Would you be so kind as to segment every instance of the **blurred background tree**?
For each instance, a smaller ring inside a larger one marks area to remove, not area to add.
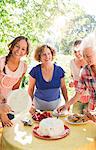
[[[96,21],[96,16],[91,15],[87,14],[86,13],[80,6],[79,4],[74,2],[74,0],[0,0],[0,55],[7,53],[7,44],[15,37],[19,35],[23,35],[28,37],[31,43],[31,52],[33,51],[34,47],[35,47],[41,43],[50,43],[54,45],[57,49],[58,52],[62,52],[64,54],[70,54],[70,51],[74,40],[78,39],[82,39],[87,34],[95,29]]]
[[[75,1],[77,0],[0,0],[0,56],[3,55],[7,54],[7,44],[11,42],[16,36],[22,35],[26,36],[30,40],[31,46],[30,54],[29,55],[26,61],[29,67],[32,61],[32,66],[34,63],[32,57],[33,56],[34,48],[38,45],[42,43],[46,44],[48,43],[55,47],[56,48],[58,53],[65,54],[61,57],[61,55],[58,56],[59,63],[63,66],[67,73],[67,84],[69,81],[69,65],[70,57],[65,57],[64,55],[68,55],[71,54],[72,45],[76,39],[81,39],[86,36],[89,32],[91,32],[95,29],[96,21],[96,16],[94,15],[87,14],[85,10]],[[25,87],[25,84],[28,84],[28,72],[27,74],[23,80],[22,87]]]

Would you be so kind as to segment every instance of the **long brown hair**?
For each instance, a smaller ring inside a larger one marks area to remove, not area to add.
[[[9,52],[5,59],[5,64],[3,70],[3,71],[6,75],[5,67],[12,53],[12,51],[14,47],[19,41],[24,40],[27,42],[27,56],[29,53],[29,43],[27,38],[23,36],[19,36],[15,38],[12,42],[8,44],[9,50]]]

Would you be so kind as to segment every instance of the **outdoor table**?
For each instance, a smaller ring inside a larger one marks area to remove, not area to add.
[[[2,150],[96,150],[96,124],[91,121],[87,122],[89,123],[78,125],[72,125],[64,121],[64,124],[70,128],[70,134],[65,137],[61,139],[55,140],[48,140],[40,139],[34,136],[32,132],[33,128],[36,126],[38,126],[38,123],[34,121],[32,126],[24,126],[22,122],[21,121],[23,115],[24,117],[24,114],[21,114],[21,115],[13,120],[14,124],[12,127],[4,127],[1,141],[3,142],[1,144]],[[21,137],[19,136],[25,134],[26,134],[25,136]],[[64,117],[61,117],[62,120],[64,120]]]

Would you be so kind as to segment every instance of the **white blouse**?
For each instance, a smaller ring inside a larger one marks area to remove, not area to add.
[[[74,59],[73,58],[70,62],[70,67],[73,80],[74,80],[78,81],[79,80],[81,68],[78,68],[75,63]]]

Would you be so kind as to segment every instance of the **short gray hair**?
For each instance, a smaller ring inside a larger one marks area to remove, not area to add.
[[[86,48],[92,48],[92,50],[96,52],[96,31],[95,31],[91,33],[86,36],[82,41],[80,47],[79,47],[83,55],[85,52]]]

